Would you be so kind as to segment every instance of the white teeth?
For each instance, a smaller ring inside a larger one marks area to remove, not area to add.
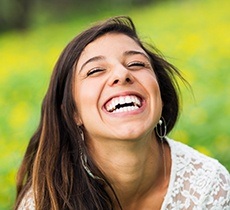
[[[127,103],[124,97],[119,97],[119,102],[120,104],[124,104]]]
[[[126,112],[132,111],[140,108],[136,106],[131,106],[133,107],[122,107],[113,111],[113,113],[117,113]]]
[[[134,95],[130,95],[128,96],[121,96],[113,98],[111,101],[106,104],[106,110],[110,112],[116,113],[123,112],[127,112],[132,111],[138,109],[141,105],[141,99]],[[127,104],[127,106],[123,106],[126,104]],[[119,105],[121,106],[118,106]]]
[[[110,104],[109,106],[109,110],[112,110],[113,108],[113,104]]]
[[[116,105],[117,103],[118,105],[118,101],[115,99],[116,100],[112,100],[112,105],[111,109],[114,109]]]
[[[141,101],[136,97],[134,97],[135,104],[140,107],[141,105]]]
[[[126,96],[125,99],[125,103],[131,103],[132,101],[131,96]]]

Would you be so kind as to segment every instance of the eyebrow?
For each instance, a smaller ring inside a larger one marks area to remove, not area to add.
[[[88,63],[97,61],[102,60],[106,59],[105,58],[105,56],[96,56],[94,57],[93,57],[89,59],[85,62],[83,63],[79,71],[79,74],[82,70]],[[122,54],[125,56],[137,55],[141,55],[145,57],[146,59],[150,60],[150,58],[143,52],[132,50],[128,51],[126,51]]]
[[[141,55],[145,57],[146,59],[150,60],[150,58],[148,57],[149,56],[144,53],[144,52],[132,50],[130,51],[126,51],[123,53],[125,56],[134,55]]]
[[[79,74],[82,70],[88,63],[101,60],[105,59],[105,57],[103,56],[97,56],[93,57],[89,59],[85,62],[83,63],[79,71]]]

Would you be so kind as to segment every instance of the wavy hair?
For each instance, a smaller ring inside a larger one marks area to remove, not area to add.
[[[133,39],[149,56],[159,84],[162,100],[164,105],[162,113],[167,125],[167,133],[171,131],[175,124],[178,117],[179,109],[179,101],[177,84],[175,79],[175,75],[182,77],[176,68],[165,60],[154,48],[141,42],[136,32],[135,26],[129,17],[120,16],[109,19],[92,26],[75,37],[66,47],[61,54],[55,66],[52,74],[50,83],[42,104],[41,117],[39,125],[35,133],[31,138],[17,176],[17,197],[15,207],[16,210],[28,190],[31,188],[34,194],[36,210],[62,210],[66,209],[91,210],[105,210],[114,209],[114,205],[118,205],[122,208],[112,188],[87,151],[87,147],[82,142],[80,129],[77,125],[75,119],[77,112],[77,108],[74,101],[73,90],[75,67],[82,52],[87,45],[107,33],[121,33],[126,35]],[[81,149],[84,152],[88,160],[87,164],[92,172],[104,180],[93,179],[86,171],[81,161]],[[105,188],[112,190],[112,195]]]

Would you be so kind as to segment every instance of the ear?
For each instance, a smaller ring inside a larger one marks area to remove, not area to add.
[[[74,114],[74,118],[76,123],[78,126],[82,126],[83,124],[82,120],[79,114],[75,112]]]

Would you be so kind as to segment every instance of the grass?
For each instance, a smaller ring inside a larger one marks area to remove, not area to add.
[[[170,1],[146,7],[121,10],[107,10],[95,15],[72,18],[68,21],[47,23],[36,27],[26,32],[17,33],[13,32],[0,35],[0,71],[1,75],[0,80],[0,140],[1,144],[0,151],[1,166],[0,171],[0,209],[5,210],[11,208],[15,195],[15,175],[30,137],[38,124],[41,101],[46,90],[52,69],[58,56],[63,48],[72,37],[93,22],[114,15],[126,14],[132,17],[143,40],[153,43],[164,53],[168,60],[177,66],[192,86],[194,95],[182,85],[183,107],[181,117],[175,129],[171,134],[173,138],[186,143],[204,153],[217,159],[230,170],[230,131],[229,127],[230,111],[230,100],[229,96],[230,90],[229,56],[230,52],[230,14],[228,10],[230,4],[228,0],[215,1],[210,0],[202,1]]]

